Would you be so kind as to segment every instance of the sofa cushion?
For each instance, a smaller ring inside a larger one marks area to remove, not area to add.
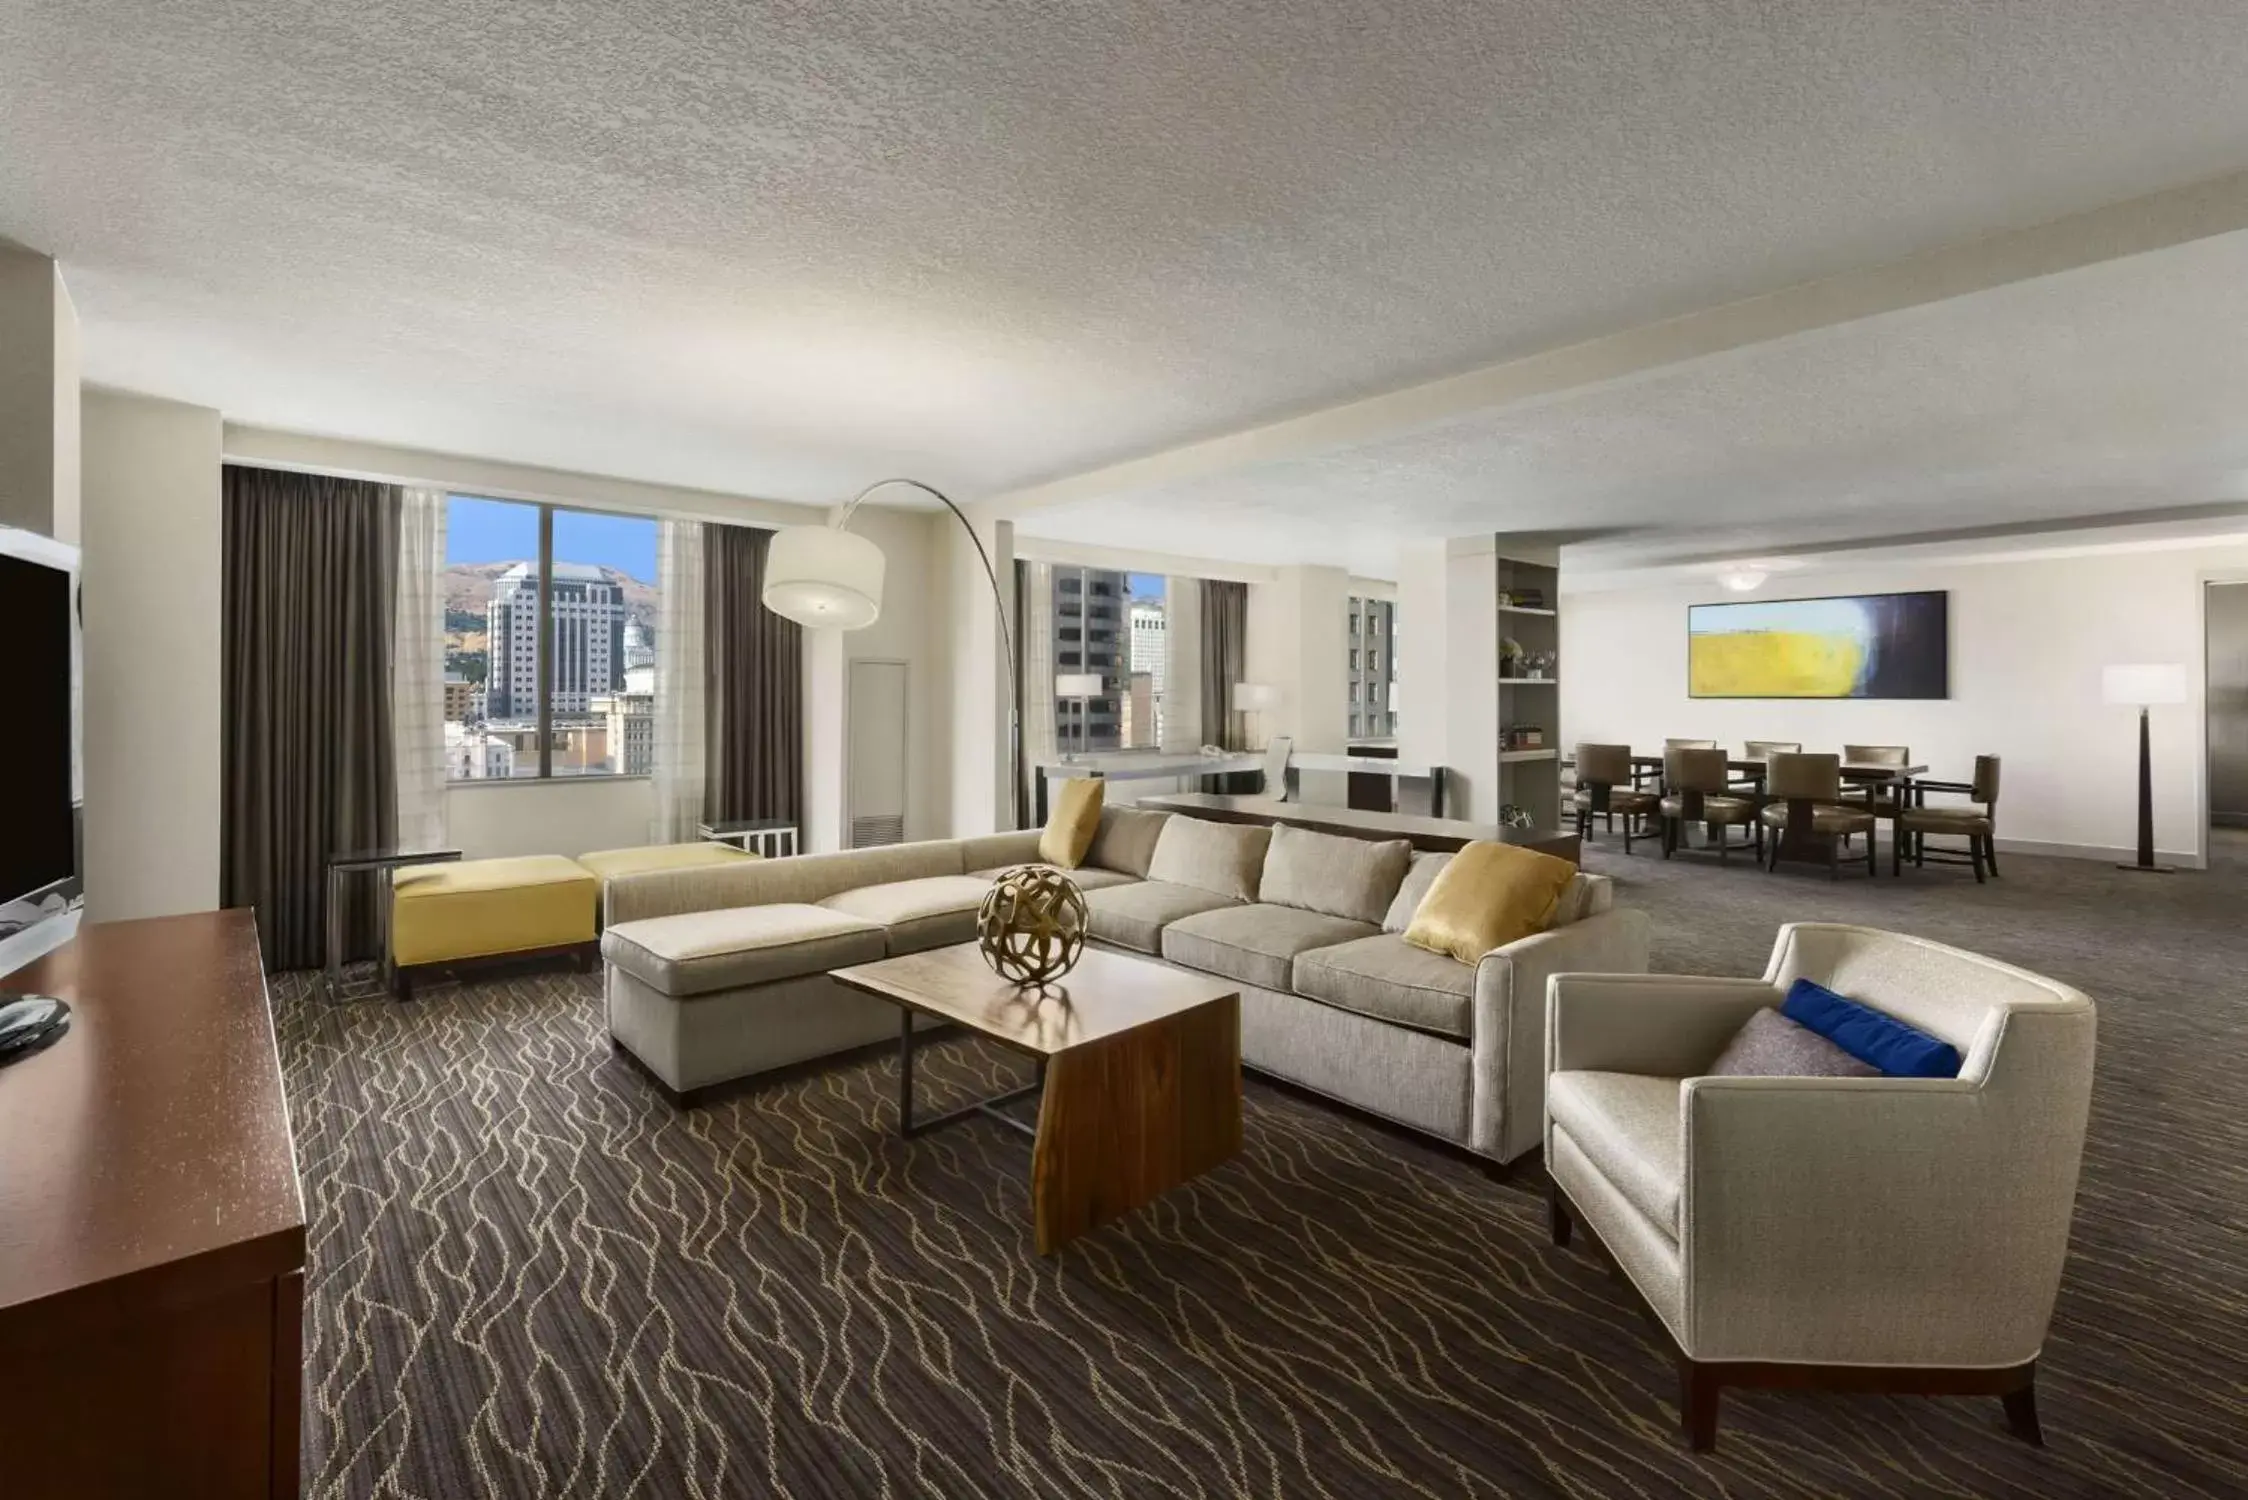
[[[1454,856],[1448,852],[1415,851],[1411,856],[1410,863],[1397,892],[1381,921],[1384,932],[1401,933],[1409,926],[1422,900],[1438,875]]]
[[[1257,901],[1263,860],[1273,831],[1268,826],[1227,824],[1176,816],[1167,820],[1158,837],[1148,870],[1148,880],[1198,888],[1235,901]]]
[[[1707,1070],[1708,1076],[1878,1077],[1880,1070],[1845,1051],[1829,1039],[1771,1009],[1756,1010]]]
[[[944,875],[888,882],[840,892],[817,903],[822,907],[880,925],[889,932],[889,952],[894,955],[974,940],[977,911],[990,888],[990,880],[968,875]]]
[[[1438,876],[1403,935],[1407,943],[1450,955],[1464,964],[1475,964],[1483,954],[1547,929],[1577,869],[1571,862],[1524,847],[1492,841],[1475,841],[1464,846]]]
[[[1198,888],[1155,881],[1141,881],[1086,892],[1091,936],[1098,941],[1151,954],[1160,954],[1162,933],[1168,925],[1180,919],[1238,903]]]
[[[1129,807],[1104,807],[1092,845],[1086,854],[1085,864],[1146,879],[1157,841],[1170,814],[1158,811],[1145,811]]]
[[[888,948],[880,925],[815,905],[780,903],[647,918],[610,926],[602,938],[603,959],[660,992],[678,997],[783,980],[883,958]]]
[[[611,879],[655,871],[734,863],[760,857],[733,846],[706,841],[702,842],[628,847],[590,852],[576,856],[576,862],[605,884]]]
[[[1293,961],[1292,986],[1296,994],[1370,1017],[1463,1041],[1472,1037],[1472,1003],[1476,969],[1408,944],[1398,934],[1385,932],[1336,945],[1299,953]]]
[[[1061,869],[1073,869],[1084,861],[1096,832],[1104,799],[1106,781],[1099,777],[1080,777],[1063,780],[1053,795],[1050,814],[1039,842],[1039,858]]]
[[[1278,905],[1250,904],[1212,910],[1175,920],[1162,931],[1161,954],[1172,962],[1282,993],[1290,990],[1295,955],[1377,933],[1373,924]]]
[[[1572,878],[1558,899],[1547,930],[1565,926],[1578,921],[1613,909],[1613,883],[1611,877],[1590,874],[1580,869]]]
[[[1282,824],[1273,827],[1257,890],[1260,901],[1379,925],[1406,873],[1412,850],[1406,840],[1374,841],[1309,831]]]
[[[1680,1078],[1590,1071],[1566,1071],[1549,1074],[1547,1092],[1549,1116],[1628,1201],[1674,1242],[1678,1236],[1678,1213],[1683,1177]]]
[[[1098,868],[1090,865],[1082,865],[1076,868],[1062,871],[1083,893],[1115,886],[1139,883],[1139,878],[1124,872]],[[1026,861],[1015,864],[999,866],[969,872],[973,878],[989,881],[1010,870],[1044,863],[1040,861]]]

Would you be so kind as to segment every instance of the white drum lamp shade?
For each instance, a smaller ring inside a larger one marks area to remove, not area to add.
[[[2184,703],[2187,699],[2187,678],[2185,668],[2178,664],[2132,664],[2107,666],[2103,672],[2103,698],[2110,704],[2138,707]]]
[[[1058,698],[1087,698],[1101,695],[1103,691],[1103,678],[1097,674],[1062,674],[1057,677],[1055,691]]]
[[[884,555],[875,543],[859,535],[828,526],[802,526],[779,529],[772,537],[766,559],[762,604],[773,612],[808,628],[854,630],[871,626],[880,616],[885,567]]]

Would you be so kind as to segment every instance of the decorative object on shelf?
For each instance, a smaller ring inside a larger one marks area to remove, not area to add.
[[[1522,659],[1522,675],[1535,679],[1547,679],[1551,674],[1555,664],[1554,653],[1538,651],[1526,652]]]
[[[1021,696],[1005,596],[981,536],[957,505],[934,486],[908,478],[889,478],[868,485],[843,506],[828,526],[787,526],[773,533],[767,552],[761,602],[768,609],[807,628],[857,630],[873,625],[880,615],[885,571],[885,557],[875,542],[846,530],[855,511],[876,489],[903,484],[934,499],[950,511],[968,533],[990,585],[996,611],[997,643],[1008,677],[1008,774],[1014,806],[1014,827],[1027,821],[1027,787],[1022,776],[1023,738],[1018,706]]]
[[[1534,820],[1528,809],[1509,803],[1501,806],[1498,821],[1501,826],[1513,828],[1531,828],[1535,826]]]
[[[1500,675],[1505,678],[1521,675],[1520,668],[1526,654],[1521,643],[1511,637],[1502,637],[1500,643]]]
[[[1087,906],[1079,887],[1062,872],[1047,866],[1029,865],[1006,871],[996,880],[980,906],[977,923],[978,942],[984,957],[996,973],[1021,987],[1043,985],[1068,973],[1081,956],[1089,920]]]
[[[2109,704],[2139,708],[2138,829],[2136,862],[2118,868],[2149,873],[2171,873],[2171,867],[2156,864],[2154,852],[2149,706],[2182,704],[2188,700],[2186,669],[2181,664],[2108,665],[2103,671],[2103,696]]]
[[[1511,750],[1539,749],[1544,747],[1543,726],[1531,725],[1519,725],[1506,731],[1504,737],[1504,748]]]

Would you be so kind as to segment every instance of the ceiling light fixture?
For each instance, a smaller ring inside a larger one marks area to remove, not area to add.
[[[1745,593],[1757,589],[1767,581],[1769,574],[1765,569],[1747,565],[1738,565],[1718,573],[1717,580],[1726,590],[1738,593]]]

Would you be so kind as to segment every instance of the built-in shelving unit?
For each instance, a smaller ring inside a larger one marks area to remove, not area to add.
[[[1500,535],[1496,540],[1496,625],[1500,643],[1500,674],[1498,678],[1498,770],[1501,803],[1524,810],[1540,828],[1560,828],[1558,654],[1558,551],[1553,545]],[[1542,657],[1543,676],[1527,676],[1520,669],[1525,657]],[[1535,731],[1535,744],[1522,744],[1523,736]]]

